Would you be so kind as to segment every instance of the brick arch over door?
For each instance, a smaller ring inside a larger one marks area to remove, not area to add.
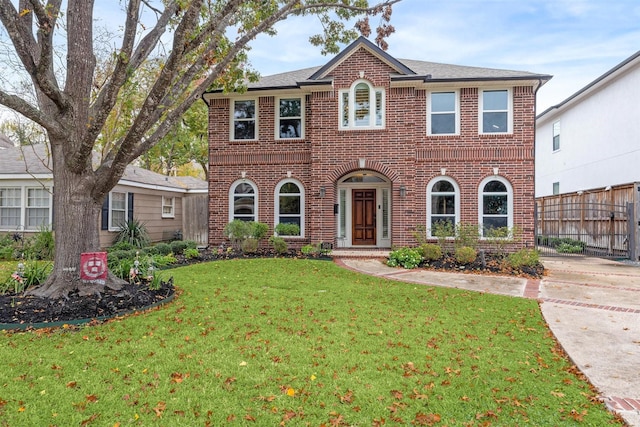
[[[330,182],[335,183],[343,176],[349,173],[359,170],[370,170],[381,174],[386,177],[392,182],[397,182],[399,179],[399,174],[380,162],[367,160],[362,168],[358,160],[355,160],[350,162],[340,165],[327,177]]]

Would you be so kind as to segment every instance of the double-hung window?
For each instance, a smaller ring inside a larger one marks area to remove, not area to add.
[[[291,180],[287,180],[280,183],[276,188],[275,224],[296,224],[299,228],[298,236],[304,236],[304,193],[302,184],[297,181]]]
[[[502,90],[482,90],[480,93],[480,129],[483,134],[504,133],[508,133],[512,132],[512,108],[511,91],[507,89]]]
[[[0,188],[0,228],[5,229],[17,229],[21,224],[20,218],[21,216],[21,187],[10,188]]]
[[[257,106],[257,102],[254,98],[247,100],[232,100],[232,131],[231,140],[253,140],[257,138],[257,120],[256,116]]]
[[[457,183],[452,179],[448,177],[438,177],[429,182],[427,189],[427,199],[428,229],[430,237],[438,237],[442,236],[453,237],[455,232],[455,227],[460,221],[460,192]]]
[[[385,98],[383,89],[373,87],[368,81],[362,80],[358,80],[353,84],[349,90],[344,90],[340,92],[340,129],[384,128],[385,124]]]
[[[26,220],[26,228],[31,230],[49,226],[49,221],[50,203],[51,199],[49,191],[45,188],[27,188]]]
[[[121,192],[111,192],[109,200],[110,200],[109,217],[110,222],[109,227],[110,230],[116,230],[120,227],[127,222],[127,193]]]
[[[513,226],[513,192],[510,184],[506,179],[496,176],[487,178],[480,183],[479,194],[479,221],[481,225],[482,233],[482,237],[490,237],[496,233],[497,229],[504,229],[510,231]]]
[[[234,183],[231,188],[230,201],[230,216],[229,220],[257,221],[257,189],[250,181],[242,181]]]
[[[280,98],[278,102],[276,130],[276,139],[298,139],[303,137],[303,111],[304,105],[301,97],[292,97],[290,98]]]
[[[175,197],[170,197],[162,196],[162,218],[174,218],[175,216]]]
[[[553,125],[553,151],[556,151],[560,149],[560,121],[556,121]]]
[[[427,119],[428,121],[428,135],[453,135],[459,133],[458,93],[454,91],[446,92],[433,92],[429,94]]]

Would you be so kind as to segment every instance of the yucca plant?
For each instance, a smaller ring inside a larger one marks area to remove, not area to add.
[[[136,248],[142,248],[148,245],[150,241],[145,224],[136,219],[133,219],[119,225],[118,231],[113,243],[117,244],[120,242],[128,242]]]

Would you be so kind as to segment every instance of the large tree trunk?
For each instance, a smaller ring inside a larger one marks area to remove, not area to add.
[[[99,235],[100,217],[102,200],[96,200],[92,197],[94,182],[94,177],[90,168],[79,174],[70,171],[64,164],[62,145],[52,141],[52,157],[55,170],[54,177],[53,203],[55,213],[53,223],[53,227],[55,235],[55,254],[53,272],[42,286],[33,289],[29,293],[36,296],[52,298],[64,297],[77,288],[83,296],[103,291],[105,286],[115,289],[119,289],[124,281],[117,278],[110,273],[104,283],[85,283],[80,278],[80,257],[83,252],[97,252],[100,248]]]

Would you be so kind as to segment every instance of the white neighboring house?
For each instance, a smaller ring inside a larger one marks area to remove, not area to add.
[[[640,181],[640,50],[559,104],[552,107],[539,114],[536,119],[535,175],[535,193],[537,198],[558,194],[564,194],[633,183]]]
[[[193,240],[206,246],[207,233],[208,185],[206,181],[191,177],[165,176],[139,167],[128,165],[123,176],[105,200],[100,221],[100,243],[102,247],[110,246],[121,222],[135,218],[145,224],[152,242],[172,240],[180,235],[186,240]],[[32,233],[38,232],[43,227],[51,227],[53,220],[52,192],[53,178],[47,146],[42,144],[30,146],[16,147],[0,134],[0,234],[17,232]]]

